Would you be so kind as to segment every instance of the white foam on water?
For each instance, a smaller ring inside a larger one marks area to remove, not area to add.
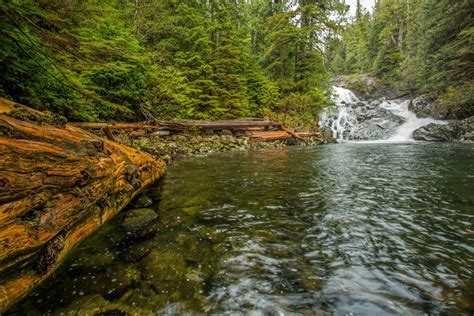
[[[404,101],[392,102],[384,102],[379,106],[389,110],[393,113],[405,119],[405,123],[402,124],[398,129],[386,142],[397,142],[414,141],[413,132],[419,128],[427,125],[431,123],[445,124],[445,122],[437,120],[430,118],[419,118],[412,112],[409,109],[410,100],[402,100]]]
[[[341,142],[374,143],[385,143],[410,142],[414,142],[413,132],[417,129],[431,123],[442,124],[446,124],[446,122],[441,121],[430,118],[419,118],[412,112],[409,109],[410,100],[398,100],[382,101],[376,106],[385,109],[402,118],[405,121],[387,138],[382,139],[360,140],[350,140],[351,132],[358,130],[358,123],[355,108],[357,107],[356,103],[363,102],[366,106],[368,103],[358,99],[353,92],[345,88],[333,86],[333,100],[336,106],[335,108],[329,108],[320,115],[320,126],[328,127],[332,130],[334,138]]]

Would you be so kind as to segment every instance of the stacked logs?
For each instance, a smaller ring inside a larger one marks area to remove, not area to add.
[[[132,123],[68,123],[71,126],[95,130],[103,130],[105,134],[109,139],[114,140],[112,131],[117,130],[128,131],[139,130],[143,130],[151,132],[162,131],[167,135],[172,133],[181,134],[191,130],[212,131],[229,131],[235,134],[245,135],[256,141],[268,141],[281,140],[291,138],[296,138],[301,140],[308,137],[320,137],[320,132],[302,132],[296,133],[284,127],[280,123],[265,119],[253,119],[228,120],[214,121],[179,121],[170,122],[160,121],[152,123],[148,122]]]

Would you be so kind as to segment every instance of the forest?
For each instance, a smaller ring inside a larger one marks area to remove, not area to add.
[[[382,82],[395,85],[397,89],[416,94],[426,93],[453,107],[460,107],[472,112],[473,100],[473,53],[474,33],[472,0],[377,0],[372,12],[362,7],[358,0],[355,17],[348,15],[349,6],[341,0],[253,0],[249,1],[231,0],[100,0],[69,1],[49,0],[1,1],[0,93],[5,97],[41,110],[48,110],[62,115],[73,121],[144,120],[154,117],[164,118],[221,119],[244,117],[266,117],[290,123],[314,124],[321,109],[331,104],[330,78],[336,75],[369,73]]]
[[[0,315],[470,315],[474,315],[474,240],[472,232],[474,213],[474,0],[0,0]]]

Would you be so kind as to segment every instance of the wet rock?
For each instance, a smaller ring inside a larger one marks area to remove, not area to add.
[[[306,309],[308,310],[303,310],[302,313],[303,316],[329,316],[334,314],[327,312],[320,310],[310,309]]]
[[[142,242],[130,245],[126,247],[121,251],[120,255],[120,259],[126,262],[136,262],[140,260],[146,256],[155,246],[157,242],[153,239],[149,239]]]
[[[400,125],[404,123],[404,119],[387,109],[380,107],[375,107],[361,106],[363,107],[347,108],[348,114],[346,123],[347,127],[344,133],[344,139],[358,140],[385,139],[394,133]],[[329,114],[332,120],[336,119],[339,113],[335,112]]]
[[[133,208],[148,208],[153,205],[153,201],[148,195],[144,194],[141,194],[133,200],[131,204]]]
[[[159,217],[154,210],[149,208],[141,208],[139,209],[133,209],[128,212],[127,213],[122,223],[124,230],[134,235],[138,235],[143,236],[150,233],[151,223]]]
[[[92,294],[99,294],[104,297],[112,299],[119,297],[130,288],[134,287],[140,280],[141,273],[138,269],[131,265],[117,264],[119,265],[113,265],[113,270],[111,270],[99,273],[92,273],[91,271],[84,273],[78,272],[66,282],[59,284],[55,291],[55,296],[60,297],[60,302],[70,303],[79,297],[86,296]]]
[[[138,288],[129,290],[120,298],[119,303],[149,310],[155,311],[161,308],[167,304],[169,300],[169,296],[165,294],[157,294],[151,285],[146,282],[141,282]]]
[[[153,136],[168,136],[170,135],[170,131],[156,131],[158,132],[154,132],[150,135]]]
[[[427,125],[418,129],[413,132],[413,136],[415,140],[428,141],[437,141],[441,142],[452,141],[473,141],[474,129],[474,116],[467,119],[460,121],[455,121],[444,125],[433,123]]]
[[[139,282],[141,275],[140,271],[135,267],[131,265],[117,267],[112,271],[100,275],[92,282],[91,289],[91,293],[100,293],[105,297],[114,298],[121,295],[123,293],[134,284],[136,284]]]
[[[417,97],[411,101],[408,107],[409,110],[415,113],[417,117],[425,118],[426,117],[430,117],[434,115],[432,115],[433,107],[433,101],[429,99],[426,95],[422,95]]]
[[[93,251],[95,252],[85,254],[77,259],[72,265],[71,263],[71,269],[75,270],[75,271],[87,273],[88,272],[99,272],[107,270],[107,268],[111,266],[115,260],[115,255],[111,252],[107,252]]]
[[[89,295],[76,300],[67,307],[63,309],[58,311],[57,315],[75,315],[79,316],[104,315],[138,315],[151,316],[155,314],[152,311],[118,303],[113,303],[106,300],[100,295]]]
[[[442,120],[457,119],[461,120],[469,117],[472,113],[467,109],[451,107],[436,100],[432,99],[426,95],[422,95],[412,100],[409,106],[409,110],[415,113],[419,117],[431,117]]]
[[[156,249],[151,251],[147,257],[142,260],[143,279],[153,284],[157,291],[162,293],[169,292],[174,292],[182,282],[186,272],[186,266],[182,254],[170,251],[163,251]]]
[[[430,99],[427,95],[422,95],[417,97],[411,101],[408,107],[409,110],[416,114],[417,117],[432,117],[436,119],[443,120],[454,118],[456,117],[448,107],[437,101]]]

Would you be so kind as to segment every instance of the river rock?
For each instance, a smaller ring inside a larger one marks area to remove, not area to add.
[[[125,217],[122,223],[122,226],[126,232],[130,233],[137,236],[144,236],[151,233],[156,228],[153,222],[159,217],[154,210],[149,208],[141,208],[139,209],[133,209],[128,212]]]
[[[115,259],[115,255],[111,252],[92,252],[94,253],[89,253],[79,257],[77,261],[76,261],[71,265],[71,269],[76,271],[85,273],[90,272],[97,272],[104,271],[114,263]]]
[[[156,249],[148,253],[150,254],[141,261],[142,265],[143,279],[151,283],[161,292],[174,292],[182,282],[186,272],[186,267],[184,258],[180,253],[171,251],[163,251]]]
[[[134,208],[148,208],[153,205],[153,201],[148,195],[144,194],[141,194],[133,200],[131,204]]]
[[[432,123],[422,127],[418,129],[413,132],[413,136],[415,140],[428,141],[474,141],[474,116],[467,119],[460,121],[455,121],[444,125],[440,124]]]
[[[352,125],[352,128],[347,130],[348,133],[347,138],[353,140],[362,140],[381,139],[388,138],[400,125],[404,123],[404,119],[385,108],[377,107],[364,106],[353,109],[353,112],[355,120]]]
[[[126,292],[129,288],[133,288],[140,280],[141,273],[135,266],[120,264],[118,265],[113,265],[113,269],[109,269],[108,271],[97,273],[92,273],[89,271],[86,273],[75,272],[75,275],[63,283],[58,285],[54,292],[55,296],[60,297],[63,302],[71,302],[78,297],[93,294],[98,294],[108,298],[115,298]]]
[[[135,244],[130,245],[126,247],[121,251],[120,255],[120,259],[126,262],[136,262],[140,260],[146,256],[155,246],[157,241],[153,239],[149,239]]]
[[[118,303],[113,303],[106,300],[100,295],[90,295],[78,299],[72,303],[67,307],[59,311],[57,315],[76,315],[80,316],[91,315],[103,315],[101,316],[110,315],[120,316],[131,315],[136,315],[151,316],[155,315],[152,311]]]

